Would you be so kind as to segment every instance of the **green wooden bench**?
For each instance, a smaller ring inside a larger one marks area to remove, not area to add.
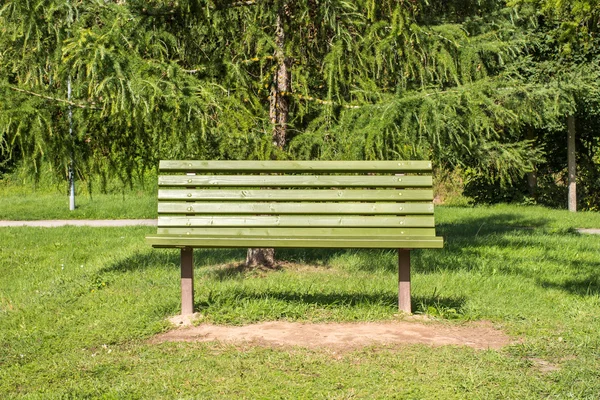
[[[399,264],[399,287],[398,302],[400,310],[410,313],[410,249],[443,247],[443,238],[435,235],[431,164],[427,161],[161,161],[159,166],[158,191],[158,233],[146,237],[148,243],[157,248],[181,248],[182,314],[193,314],[193,248],[398,248]]]

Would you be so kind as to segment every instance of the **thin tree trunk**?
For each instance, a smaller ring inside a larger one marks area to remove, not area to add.
[[[68,167],[69,193],[69,210],[72,211],[76,209],[75,200],[75,173],[74,152],[75,144],[74,146],[73,131],[73,119],[72,107],[69,103],[68,108],[69,135],[71,146],[71,150],[70,159]],[[68,101],[71,101],[72,88],[71,85],[71,78],[69,77],[67,81],[67,95]]]
[[[277,14],[275,38],[276,47],[274,56],[277,63],[277,69],[273,79],[270,96],[270,117],[273,128],[272,134],[274,145],[280,149],[284,147],[286,139],[286,132],[289,106],[287,97],[290,90],[290,80],[288,62],[284,54],[285,48],[285,34],[283,22],[284,16],[284,6],[281,6]]]
[[[576,184],[576,160],[575,137],[575,119],[573,115],[569,115],[567,119],[568,135],[567,151],[568,153],[568,207],[569,211],[576,212],[577,207]]]
[[[276,22],[275,40],[276,46],[274,56],[277,63],[277,68],[273,78],[273,82],[270,95],[270,118],[273,128],[272,133],[274,146],[283,149],[286,141],[286,134],[289,106],[287,97],[290,90],[290,75],[288,65],[289,61],[285,56],[285,42],[284,19],[285,5],[281,5],[277,13]],[[272,248],[249,248],[247,252],[246,262],[246,266],[251,267],[260,266],[273,267],[275,263],[274,257],[276,251]]]
[[[532,172],[527,173],[527,177],[528,189],[529,195],[537,202],[537,170],[535,166]],[[535,140],[535,133],[533,127],[529,126],[527,129],[527,139],[531,141]]]

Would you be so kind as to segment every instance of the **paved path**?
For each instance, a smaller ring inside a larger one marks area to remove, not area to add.
[[[588,234],[600,234],[600,229],[590,228],[578,228],[575,230],[579,233]]]
[[[20,227],[24,226],[31,227],[50,227],[73,226],[113,227],[134,226],[157,226],[157,219],[120,219],[118,220],[46,220],[24,221],[16,221],[0,220],[0,227]]]

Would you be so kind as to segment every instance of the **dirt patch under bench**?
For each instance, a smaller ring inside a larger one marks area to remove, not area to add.
[[[423,344],[433,346],[455,345],[471,347],[477,349],[499,349],[512,343],[511,338],[487,322],[468,323],[461,325],[450,325],[432,322],[427,323],[406,321],[351,323],[301,323],[277,321],[241,326],[227,326],[207,324],[196,326],[183,326],[156,336],[150,341],[154,343],[178,341],[195,342],[205,342],[216,341],[233,344],[253,343],[266,346],[297,346],[309,348],[321,348],[352,349],[366,346],[379,345]]]

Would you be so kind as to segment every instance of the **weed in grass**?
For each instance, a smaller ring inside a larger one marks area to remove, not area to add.
[[[462,307],[465,301],[465,298],[453,298],[441,297],[437,292],[437,287],[435,287],[432,295],[428,297],[423,297],[413,298],[413,302],[417,305],[415,310],[412,311],[416,314],[426,314],[432,317],[451,320],[463,318]]]

